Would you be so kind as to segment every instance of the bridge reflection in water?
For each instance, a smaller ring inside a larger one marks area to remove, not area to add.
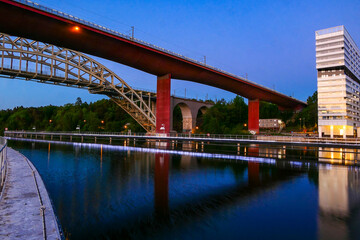
[[[161,143],[166,148],[174,149],[173,151],[154,149],[150,151],[126,147],[119,148],[103,145],[96,148],[84,145],[62,145],[46,143],[33,143],[9,142],[12,146],[20,150],[32,160],[42,175],[52,198],[59,218],[66,232],[70,233],[73,239],[106,238],[133,238],[138,239],[149,238],[174,238],[191,239],[201,237],[212,239],[236,236],[247,239],[280,238],[293,238],[295,234],[299,239],[353,239],[360,236],[356,226],[360,218],[356,207],[359,202],[359,181],[357,165],[347,166],[331,165],[331,151],[334,158],[341,156],[337,152],[346,151],[345,158],[353,159],[356,153],[347,149],[318,149],[290,148],[252,145],[240,146],[240,156],[236,145],[234,154],[243,160],[208,157],[206,152],[201,155],[179,154],[175,153],[182,147],[196,149],[196,145],[176,143]],[[263,156],[272,156],[276,161],[262,161]],[[150,146],[160,143],[144,143]],[[254,231],[255,226],[263,231]],[[132,142],[127,144],[133,146]],[[313,159],[318,158],[319,162]]]

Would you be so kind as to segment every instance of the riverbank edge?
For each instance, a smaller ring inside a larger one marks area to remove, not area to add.
[[[11,165],[10,161],[14,161],[15,160],[9,157],[9,153],[16,154],[16,161],[23,162],[24,166],[27,162],[28,166],[27,165],[28,172],[25,174],[35,175],[37,186],[36,190],[40,194],[43,204],[45,208],[44,212],[45,212],[46,239],[64,239],[61,228],[59,224],[53,208],[52,202],[49,196],[48,192],[42,179],[38,171],[31,161],[20,152],[8,147],[7,150],[7,169],[4,186],[0,198],[0,203],[3,203],[5,200],[4,196],[6,191],[10,191],[6,188],[11,188],[10,183],[15,181],[13,179],[9,179],[9,175],[11,171]],[[14,215],[21,216],[25,210],[21,208],[12,213],[16,219],[16,216]],[[17,201],[23,201],[23,207],[28,206],[28,203],[29,199],[21,198],[19,195]],[[20,174],[14,174],[15,180],[17,182],[21,178]],[[39,196],[32,199],[33,202],[37,201],[39,205]],[[39,215],[35,217],[42,217],[41,211],[38,211]],[[4,219],[4,217],[0,215],[0,219]],[[11,218],[11,214],[9,217]]]
[[[5,161],[5,167],[4,165],[5,169],[5,176],[3,186],[0,186],[0,203],[2,200],[3,194],[5,187],[7,183],[7,178],[8,172],[7,167],[8,169],[7,164],[8,166],[7,161]]]

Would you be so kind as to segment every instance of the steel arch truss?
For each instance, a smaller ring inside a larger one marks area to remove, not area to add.
[[[19,78],[27,80],[34,80],[43,83],[48,83],[71,87],[86,88],[90,93],[97,94],[105,94],[135,119],[146,131],[150,132],[155,130],[156,122],[155,114],[151,111],[151,99],[155,97],[154,93],[136,90],[130,87],[125,81],[103,65],[91,58],[79,52],[45,43],[0,33],[0,47],[1,57],[0,74],[14,78]]]

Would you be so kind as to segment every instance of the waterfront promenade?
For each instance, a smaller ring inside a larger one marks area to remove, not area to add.
[[[0,239],[25,239],[29,240],[50,239],[61,239],[57,222],[47,191],[39,174],[31,162],[20,153],[8,147],[7,152],[7,172],[5,180],[5,184],[0,196]]]
[[[218,143],[241,144],[291,145],[302,146],[327,147],[339,147],[360,148],[360,138],[321,138],[303,135],[290,135],[278,136],[256,135],[237,135],[215,134],[202,134],[180,133],[161,134],[156,133],[152,134],[148,133],[132,133],[110,132],[57,132],[35,131],[5,131],[4,136],[9,139],[23,138],[34,139],[51,140],[73,142],[90,142],[97,143],[97,141],[105,141],[111,144],[113,140],[118,139],[147,140],[162,141],[162,140],[175,141],[193,141],[202,144],[210,142]]]

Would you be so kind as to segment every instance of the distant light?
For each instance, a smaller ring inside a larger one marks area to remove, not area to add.
[[[74,30],[72,31],[79,32],[80,31],[80,27],[76,26],[75,25],[72,29]]]

